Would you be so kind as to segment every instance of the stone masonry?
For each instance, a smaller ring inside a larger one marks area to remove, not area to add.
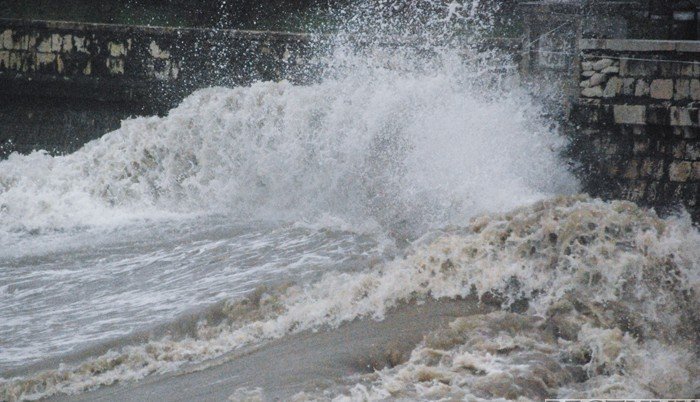
[[[607,40],[583,40],[579,43],[582,52],[579,84],[580,98],[572,113],[577,126],[573,130],[572,154],[580,163],[579,169],[584,177],[586,190],[593,194],[607,198],[625,198],[664,212],[683,205],[697,222],[700,218],[700,59],[700,41]]]
[[[200,29],[148,27],[60,22],[0,20],[0,99],[0,158],[12,151],[29,152],[34,149],[45,149],[55,153],[72,152],[87,141],[119,127],[120,121],[128,116],[162,114],[195,89],[215,85],[244,85],[256,80],[303,79],[312,75],[314,66],[310,51],[310,35],[285,33]]]
[[[0,20],[0,100],[0,159],[15,151],[22,153],[43,149],[56,154],[72,152],[88,141],[117,128],[123,119],[136,115],[164,114],[191,92],[202,87],[247,85],[254,81],[287,79],[294,82],[307,83],[320,77],[322,53],[332,50],[327,36],[306,34],[216,29],[149,27],[67,22]],[[517,52],[521,41],[500,38],[485,42],[480,46]],[[360,47],[365,39],[360,37],[354,39]]]
[[[11,86],[18,82],[25,87],[28,81],[36,82],[45,95],[56,95],[103,100],[130,100],[139,99],[156,87],[171,85],[196,87],[223,83],[244,84],[260,78],[277,79],[291,76],[290,72],[299,69],[304,62],[300,57],[309,41],[311,35],[267,32],[130,26],[65,22],[53,22],[0,20],[0,82]],[[3,86],[1,91],[17,93],[21,90]],[[93,90],[90,94],[79,90],[88,88]]]

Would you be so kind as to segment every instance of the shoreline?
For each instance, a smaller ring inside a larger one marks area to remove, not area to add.
[[[286,399],[302,391],[340,385],[343,378],[359,374],[367,374],[379,369],[396,365],[406,361],[411,352],[422,340],[425,334],[443,327],[457,317],[485,313],[491,310],[474,299],[460,300],[437,300],[431,299],[421,304],[407,303],[391,310],[381,322],[369,318],[357,319],[333,329],[324,329],[316,332],[308,330],[259,345],[230,353],[216,359],[187,367],[172,373],[150,376],[140,381],[120,383],[73,395],[55,395],[44,400],[53,401],[141,401],[156,398],[160,401],[224,401],[241,388],[262,388],[267,400]]]

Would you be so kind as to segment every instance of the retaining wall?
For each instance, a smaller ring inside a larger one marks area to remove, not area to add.
[[[667,210],[683,204],[696,220],[700,220],[699,200],[700,196],[700,41],[604,40],[585,40],[580,41],[581,54],[579,84],[580,98],[572,113],[576,126],[572,128],[572,153],[581,164],[578,169],[585,180],[586,190],[601,197],[627,199],[662,210]]]
[[[0,159],[14,151],[26,153],[36,149],[44,149],[56,154],[72,152],[90,140],[119,127],[120,121],[130,116],[163,114],[196,89],[215,85],[228,86],[245,85],[255,81],[288,79],[294,82],[308,82],[319,76],[321,65],[319,52],[327,52],[331,47],[322,45],[328,37],[304,34],[212,29],[151,27],[0,19],[0,100]],[[489,48],[519,50],[520,40],[494,39],[480,45]],[[347,38],[360,46],[371,38]],[[398,40],[385,46],[412,43]]]
[[[40,148],[58,152],[70,152],[89,140],[118,127],[121,120],[130,116],[163,113],[197,88],[215,85],[244,85],[256,80],[291,78],[301,81],[313,73],[313,59],[310,55],[310,36],[302,34],[201,29],[184,29],[59,22],[0,20],[0,96],[3,100],[0,110],[0,155],[13,151],[26,152]]]
[[[299,58],[309,41],[309,35],[271,32],[174,28],[9,20],[0,20],[0,78],[3,92],[34,94],[37,89],[45,96],[60,96],[86,98],[101,100],[139,100],[154,88],[210,85],[224,81],[233,84],[242,84],[259,79],[278,79],[288,75],[306,60]]]

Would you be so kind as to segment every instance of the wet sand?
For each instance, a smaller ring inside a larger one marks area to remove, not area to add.
[[[382,322],[369,319],[356,320],[345,324],[336,329],[315,332],[307,331],[277,340],[252,348],[227,354],[218,359],[187,368],[178,372],[150,377],[138,382],[119,384],[76,395],[62,395],[48,399],[54,401],[143,401],[147,400],[170,401],[220,401],[228,399],[236,390],[244,387],[249,389],[262,388],[266,398],[283,400],[301,391],[319,389],[336,384],[344,377],[368,372],[405,361],[414,347],[422,340],[424,334],[445,325],[457,317],[486,312],[485,308],[473,300],[450,300],[446,301],[430,301],[420,305],[413,303],[401,306],[390,312]]]

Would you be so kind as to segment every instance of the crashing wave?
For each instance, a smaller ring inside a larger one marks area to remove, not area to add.
[[[552,194],[571,193],[576,185],[558,154],[564,143],[525,92],[509,83],[513,76],[488,73],[448,52],[432,61],[435,68],[406,67],[408,72],[394,66],[357,66],[317,84],[299,87],[288,82],[260,82],[248,87],[203,89],[194,93],[164,117],[137,118],[123,122],[121,128],[85,145],[73,154],[55,157],[39,151],[28,155],[13,154],[0,163],[0,240],[17,235],[67,230],[197,214],[227,214],[233,219],[258,220],[312,221],[326,214],[360,226],[373,223],[389,229],[416,235],[431,227],[464,222],[474,214],[507,210]],[[391,60],[399,65],[416,63],[409,55],[392,54]],[[357,62],[358,55],[352,55],[347,63]],[[505,87],[488,86],[500,81]]]
[[[238,348],[309,329],[331,328],[362,316],[378,320],[399,303],[458,298],[497,307],[498,311],[456,319],[448,328],[428,335],[406,362],[370,375],[347,392],[330,397],[373,400],[387,398],[428,399],[476,397],[485,399],[525,397],[535,400],[550,396],[648,396],[669,395],[691,397],[699,392],[698,339],[700,332],[700,234],[687,217],[661,218],[626,201],[603,202],[579,196],[550,199],[500,215],[487,215],[473,219],[468,227],[446,229],[415,242],[407,256],[357,273],[329,274],[313,284],[291,286],[263,293],[251,299],[227,304],[224,323],[199,325],[194,335],[181,339],[163,339],[109,353],[75,367],[64,367],[28,378],[7,380],[0,387],[0,395],[10,400],[76,392],[115,382],[141,378],[148,374],[173,370],[185,363],[214,358]]]

